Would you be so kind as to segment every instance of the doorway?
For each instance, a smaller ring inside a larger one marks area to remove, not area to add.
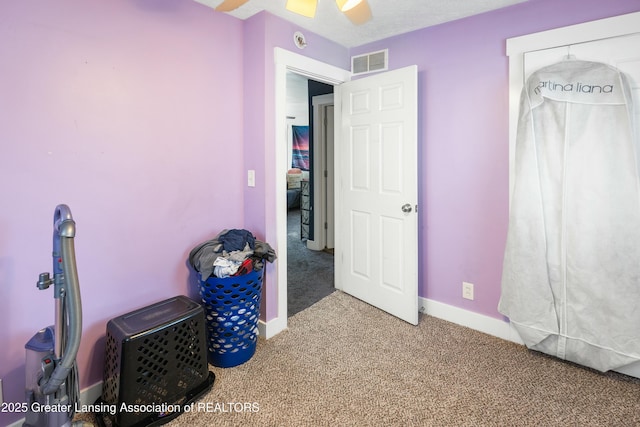
[[[287,155],[287,315],[290,317],[314,304],[334,291],[333,226],[333,166],[333,86],[315,80],[287,70],[286,87]]]
[[[278,308],[276,316],[260,322],[260,335],[268,339],[287,328],[287,286],[288,282],[287,273],[287,224],[286,189],[286,174],[280,171],[287,171],[286,160],[287,162],[286,144],[275,144],[275,163],[273,181],[275,185],[273,190],[276,197],[275,209],[276,213],[276,245],[278,252],[278,260],[275,271],[277,284],[277,301],[270,302]],[[275,69],[275,125],[275,139],[280,140],[287,136],[286,113],[286,77],[288,70],[334,86],[350,80],[351,75],[350,71],[276,47],[274,51]]]
[[[308,57],[275,47],[274,51],[275,67],[275,130],[276,142],[287,136],[286,114],[286,76],[289,71],[333,85],[336,89],[335,117],[342,120],[336,122],[336,147],[340,145],[343,133],[348,131],[341,106],[344,101],[343,96],[349,93],[347,88],[343,84],[351,80],[351,72]],[[277,317],[263,322],[260,331],[262,336],[268,339],[287,328],[287,211],[285,202],[286,198],[286,174],[281,172],[286,169],[286,144],[275,144],[274,191],[276,204],[276,244],[279,255],[276,267],[277,285]],[[359,79],[359,86],[371,84],[366,91],[373,90],[382,96],[385,104],[380,119],[395,121],[396,106],[411,104],[415,107],[410,118],[413,124],[407,128],[407,133],[410,137],[407,146],[412,150],[416,149],[417,121],[417,66],[410,66],[414,71],[411,78],[402,82],[390,82],[399,74],[387,72],[381,79],[385,87],[376,89],[372,86],[382,83],[379,79],[372,76]],[[336,290],[343,290],[343,273],[353,265],[342,258],[353,252],[353,235],[349,234],[349,229],[342,230],[343,216],[335,215],[335,236],[344,238],[336,240],[336,269],[334,280]],[[417,248],[402,249],[405,256],[398,258],[397,251],[394,260],[411,258],[411,262],[416,268],[410,268],[403,286],[406,306],[404,312],[415,312],[417,323],[417,261],[418,257]],[[402,203],[394,207],[408,215],[410,211],[415,221],[411,221],[411,226],[417,229],[417,217],[411,207],[417,204],[417,193],[403,198]],[[349,163],[343,165],[343,157],[336,152],[335,159],[336,180],[341,180],[350,167]],[[341,186],[336,184],[335,213],[343,213],[345,192],[340,190]],[[403,181],[417,185],[417,175],[413,166],[399,168],[411,172]],[[397,160],[399,156],[388,156],[385,152],[382,170],[388,170],[387,162]],[[370,252],[375,252],[376,258],[381,256],[382,247],[372,247]],[[385,141],[382,145],[387,148],[392,148],[386,141],[387,133],[382,131]],[[361,98],[355,110],[360,111],[363,106]],[[401,233],[415,239],[416,233]],[[417,160],[417,155],[410,156],[411,163]],[[378,289],[385,283],[380,279]],[[382,304],[372,304],[382,308]],[[345,252],[345,247],[351,248]]]

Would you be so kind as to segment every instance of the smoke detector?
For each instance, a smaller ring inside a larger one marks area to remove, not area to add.
[[[307,45],[307,43],[305,37],[300,31],[294,33],[294,42],[296,46],[300,49],[304,49]]]

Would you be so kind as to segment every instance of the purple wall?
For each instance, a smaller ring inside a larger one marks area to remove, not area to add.
[[[503,253],[508,221],[508,59],[505,52],[505,39],[513,37],[640,10],[640,2],[624,0],[603,1],[597,0],[532,0],[508,8],[422,30],[352,49],[352,55],[388,48],[391,70],[417,63],[419,71],[419,97],[420,249],[420,296],[497,318],[503,318],[496,310],[500,292]],[[461,298],[462,281],[475,283],[475,301]]]
[[[273,47],[278,46],[348,69],[350,51],[305,31],[309,45],[303,52],[293,47],[292,34],[299,28],[265,13],[242,22],[193,2],[168,0],[55,1],[0,2],[0,194],[4,209],[0,210],[0,371],[7,402],[24,400],[24,344],[36,330],[53,322],[53,293],[36,290],[37,273],[51,270],[52,213],[57,203],[69,203],[78,226],[76,250],[84,307],[83,341],[79,357],[82,388],[101,380],[104,346],[102,341],[107,319],[179,293],[195,295],[196,280],[185,263],[190,248],[225,228],[246,227],[271,244],[275,242],[275,211],[277,202],[274,195],[275,139]],[[420,152],[421,296],[495,317],[507,220],[508,151],[507,59],[504,53],[505,38],[639,10],[639,2],[626,0],[533,0],[510,8],[416,32],[352,50],[352,54],[389,47],[392,69],[415,63],[419,64]],[[263,318],[272,319],[277,314],[277,283],[267,278]],[[476,301],[461,300],[461,281],[476,283]],[[246,188],[246,169],[256,169],[256,188]],[[20,418],[22,414],[0,414],[0,426]]]
[[[24,402],[24,344],[38,329],[53,323],[53,291],[39,292],[35,286],[38,273],[51,270],[51,241],[54,206],[67,202],[77,223],[76,250],[84,313],[83,336],[79,359],[82,388],[102,380],[105,324],[110,318],[177,294],[194,294],[198,284],[185,262],[191,248],[224,228],[243,227],[242,211],[243,157],[243,47],[242,22],[191,1],[159,0],[112,0],[106,1],[60,0],[53,2],[24,0],[0,3],[0,198],[0,344],[0,377],[4,382],[5,402]],[[0,413],[0,426],[19,418],[21,414]]]

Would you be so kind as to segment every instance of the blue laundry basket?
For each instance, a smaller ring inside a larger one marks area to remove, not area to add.
[[[204,282],[200,281],[200,295],[205,309],[207,329],[209,362],[214,366],[226,368],[239,365],[249,360],[255,352],[257,340],[263,269],[245,275],[220,278],[212,276]]]

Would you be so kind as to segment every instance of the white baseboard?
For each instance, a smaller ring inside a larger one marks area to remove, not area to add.
[[[419,304],[421,311],[429,315],[479,331],[487,334],[523,345],[524,344],[517,332],[509,322],[473,312],[432,300],[424,298],[419,298]]]
[[[324,242],[317,241],[313,240],[307,240],[306,245],[308,249],[316,251],[320,251],[324,249]]]
[[[472,312],[456,307],[435,301],[419,297],[419,304],[421,311],[429,315],[494,336],[523,345],[523,343],[516,331],[509,322]],[[269,339],[288,328],[286,319],[278,317],[267,322],[260,319],[258,323],[259,335],[265,339]]]
[[[287,328],[287,319],[280,317],[267,322],[259,320],[258,324],[259,336],[266,339],[270,339]]]

